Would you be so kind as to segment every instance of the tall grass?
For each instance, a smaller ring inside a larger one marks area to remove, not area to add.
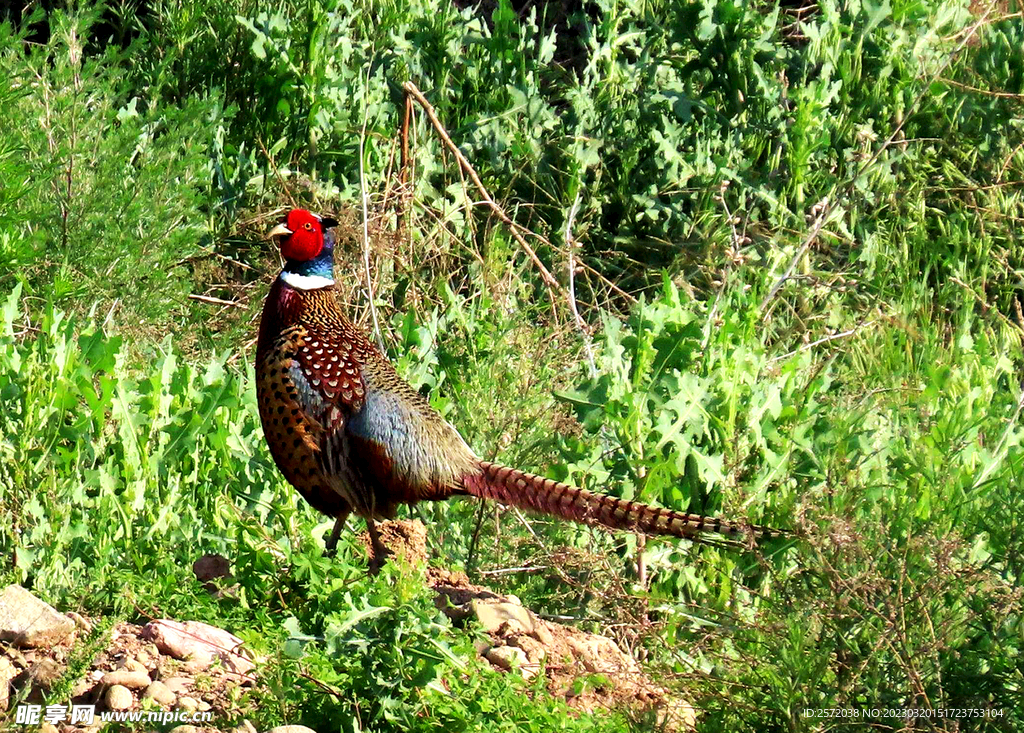
[[[955,2],[831,2],[796,7],[719,0],[515,8],[502,0],[489,12],[437,1],[151,3],[140,15],[79,7],[0,26],[0,98],[12,122],[0,128],[0,285],[9,293],[0,335],[0,549],[14,560],[7,577],[92,613],[133,616],[149,608],[250,628],[249,643],[273,657],[271,704],[254,702],[261,720],[343,721],[344,730],[551,728],[597,725],[472,667],[469,637],[438,615],[417,574],[395,566],[383,580],[366,580],[357,541],[347,536],[337,562],[323,560],[317,539],[328,525],[297,501],[271,464],[258,428],[247,352],[255,312],[278,263],[257,236],[291,204],[343,213],[340,300],[363,322],[367,291],[358,257],[360,161],[370,182],[372,291],[383,314],[383,337],[400,370],[484,454],[627,497],[793,529],[795,535],[745,552],[615,536],[460,504],[422,507],[437,562],[470,569],[539,568],[487,578],[535,608],[617,636],[702,711],[703,730],[862,728],[865,720],[807,718],[804,709],[890,710],[872,723],[902,730],[902,709],[990,709],[1003,718],[918,720],[935,729],[1018,729],[1021,685],[1021,309],[1024,146],[1019,132],[1024,24],[1015,6],[967,7]],[[460,172],[433,126],[417,111],[405,170],[400,156],[406,79],[425,92],[450,135],[559,280],[554,292]],[[196,547],[230,556],[242,589],[238,605],[206,598],[188,572]],[[592,374],[565,298],[573,247],[574,293],[596,353]],[[231,301],[226,307],[186,298],[190,293]],[[325,698],[312,675],[339,693]]]

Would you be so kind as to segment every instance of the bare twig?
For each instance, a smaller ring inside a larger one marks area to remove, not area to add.
[[[272,169],[284,194],[287,196],[293,208],[298,206],[289,188],[281,175],[280,170],[273,159],[261,138],[257,136],[256,141],[267,160],[268,164]]]
[[[433,107],[413,82],[407,80],[403,87],[422,107],[436,130],[461,167],[468,175],[486,203],[499,219],[508,227],[510,232],[538,269],[545,283],[549,289],[557,288],[558,284],[554,277],[519,231],[520,227],[512,220],[500,205],[496,203],[482,183],[473,166],[451,139],[445,128],[439,120]]]
[[[206,303],[220,305],[238,307],[244,307],[239,302],[226,300],[210,296],[195,294],[189,294],[187,298]]]
[[[362,228],[363,260],[370,308],[374,329],[374,334],[381,353],[386,353],[380,329],[375,303],[375,295],[370,270],[370,259],[368,229],[368,197],[366,188],[365,175],[364,155],[367,119],[366,106],[363,104],[363,115],[362,128],[359,141],[359,161],[360,189],[362,209]],[[366,83],[366,89],[369,85],[369,67],[368,67]]]
[[[572,230],[582,194],[578,190],[576,195],[567,220],[564,237],[568,252],[568,299],[574,320],[581,334],[588,363],[591,378],[596,378],[597,372],[590,336],[587,330],[586,325],[578,311],[575,292],[575,275],[576,265],[574,253],[575,248],[580,246],[575,239]]]
[[[785,354],[774,357],[768,360],[769,364],[784,360],[822,344],[854,335],[863,329],[874,324],[874,320],[856,326],[850,330],[824,337],[813,342],[804,345],[798,349]]]
[[[527,566],[508,568],[503,568],[479,571],[479,574],[483,576],[497,576],[522,572],[534,572],[544,570],[546,570],[550,567],[546,565],[537,565],[533,566]]]
[[[802,244],[791,260],[782,276],[777,279],[768,293],[762,301],[759,308],[762,312],[774,297],[782,286],[790,277],[797,264],[809,247],[815,241],[832,209],[829,198],[826,197],[812,208],[812,213],[817,209],[817,214],[814,225]]]

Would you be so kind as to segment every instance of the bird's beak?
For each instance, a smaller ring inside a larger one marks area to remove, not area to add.
[[[276,236],[290,236],[293,232],[283,223],[281,223],[276,226],[267,234],[267,238],[271,239]]]

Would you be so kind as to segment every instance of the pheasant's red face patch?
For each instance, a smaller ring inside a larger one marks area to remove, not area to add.
[[[282,255],[287,259],[295,261],[308,261],[318,256],[323,248],[323,232],[320,220],[307,210],[299,209],[294,209],[289,212],[286,221],[286,226],[293,233],[283,240],[281,247]]]

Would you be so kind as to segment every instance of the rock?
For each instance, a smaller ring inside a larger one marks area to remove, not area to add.
[[[196,674],[205,671],[210,666],[211,662],[209,662],[204,659],[198,660],[194,659],[182,663],[178,666],[178,670],[183,673],[195,675]]]
[[[158,681],[154,681],[148,686],[143,694],[143,699],[152,699],[156,702],[162,705],[170,705],[174,703],[176,699],[176,694],[168,688],[165,683]]]
[[[489,602],[474,598],[471,602],[471,611],[487,633],[498,633],[504,629],[512,633],[533,633],[536,625],[530,611],[519,605],[506,602]]]
[[[40,727],[40,733],[58,733],[57,727],[51,723],[44,721]]]
[[[137,660],[130,657],[123,660],[120,665],[120,668],[124,670],[137,672],[148,673],[146,667]]]
[[[155,665],[155,658],[149,653],[147,649],[143,648],[136,653],[134,659],[140,665],[142,669],[147,670]]]
[[[596,635],[588,635],[584,638],[569,638],[569,644],[574,654],[590,673],[617,673],[640,674],[640,669],[635,659],[624,653],[611,638]]]
[[[240,724],[233,729],[230,733],[258,733],[254,725],[247,719],[243,719]]]
[[[147,672],[143,671],[138,671],[120,670],[104,674],[101,681],[105,685],[119,685],[133,689],[143,689],[149,686],[151,681]]]
[[[532,665],[537,668],[542,664],[547,655],[547,648],[532,636],[521,635],[508,640],[508,643],[523,650]]]
[[[237,653],[242,643],[239,638],[221,629],[199,622],[190,621],[183,623],[171,620],[159,620],[148,623],[142,632],[142,637],[153,640],[160,651],[180,659],[191,659],[204,669],[210,665],[216,657],[220,658],[226,670],[244,675],[255,667],[254,663]]]
[[[554,637],[547,625],[547,622],[538,619],[533,630],[533,636],[542,644],[546,647],[551,646],[554,642]]]
[[[269,730],[267,733],[315,733],[317,732],[305,726],[299,725],[285,725],[275,727]]]
[[[181,677],[172,677],[162,681],[165,686],[173,693],[180,694],[188,691],[192,683],[192,682],[189,678]]]
[[[63,675],[63,668],[55,660],[48,658],[44,658],[31,667],[29,674],[34,684],[43,689],[47,690]]]
[[[200,727],[189,725],[180,725],[171,729],[168,733],[203,733],[203,731]]]
[[[6,711],[9,705],[10,683],[19,673],[18,669],[11,660],[4,656],[0,656],[0,712]]]
[[[188,696],[184,696],[177,699],[176,709],[188,712],[194,712],[198,710],[198,701]]]
[[[134,705],[134,700],[131,692],[127,687],[117,684],[113,684],[107,691],[105,697],[105,702],[108,708],[115,711],[129,710]]]
[[[694,707],[683,701],[672,698],[668,698],[662,702],[658,709],[658,723],[662,729],[669,733],[677,731],[692,731],[696,729],[697,715]]]
[[[26,669],[29,665],[29,663],[25,656],[21,651],[14,647],[9,647],[6,651],[6,656],[17,666],[22,669]]]
[[[213,707],[209,703],[203,700],[199,700],[197,708],[199,712],[204,712],[208,711]]]
[[[73,611],[64,614],[74,622],[75,626],[87,634],[92,631],[92,625],[89,621],[79,614]]]
[[[74,621],[37,598],[28,591],[17,585],[8,585],[0,594],[0,639],[6,640],[23,647],[48,647],[58,644],[69,636],[75,627]]]
[[[537,673],[536,665],[535,664],[531,674],[527,667],[529,663],[526,652],[517,647],[507,646],[501,647],[493,647],[487,651],[485,655],[486,659],[499,668],[509,671],[518,668],[525,678],[529,679]]]

